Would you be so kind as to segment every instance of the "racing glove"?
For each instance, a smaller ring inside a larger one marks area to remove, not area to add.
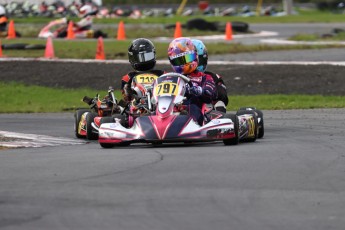
[[[190,87],[188,84],[186,88],[186,92],[188,95],[201,96],[202,94],[202,87],[198,86],[194,86]]]

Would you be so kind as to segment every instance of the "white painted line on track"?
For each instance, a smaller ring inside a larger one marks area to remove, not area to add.
[[[269,44],[294,45],[345,45],[345,42],[343,41],[295,41],[283,39],[261,39],[260,42],[262,43]]]
[[[0,146],[11,148],[32,147],[58,146],[63,145],[72,145],[85,144],[86,142],[82,140],[78,140],[70,138],[56,137],[44,135],[28,134],[12,132],[4,131],[0,131]],[[5,141],[2,139],[6,139]]]
[[[326,65],[345,66],[345,61],[208,61],[209,64],[218,65]],[[125,64],[129,64],[128,60],[106,60],[84,59],[54,59],[34,58],[0,58],[0,62],[23,61],[23,62],[27,61],[31,61],[54,62],[62,62],[62,63],[66,62],[71,63],[69,62],[80,63],[102,63]],[[163,64],[170,65],[169,60],[157,60],[157,64]]]

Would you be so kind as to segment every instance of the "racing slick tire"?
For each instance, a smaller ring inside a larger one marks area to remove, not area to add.
[[[234,123],[234,127],[235,137],[230,139],[224,139],[223,141],[224,145],[237,145],[239,142],[239,123],[238,118],[236,114],[230,114],[226,113],[224,116],[224,118],[230,118]]]
[[[258,132],[259,130],[257,113],[253,110],[238,110],[236,114],[236,115],[241,116],[239,115],[250,114],[254,117],[255,126],[254,129],[254,137],[250,138],[247,138],[242,141],[251,142],[255,142],[258,137]]]
[[[86,115],[86,138],[89,140],[97,140],[98,138],[98,133],[92,126],[92,122],[94,122],[94,118],[98,115],[95,113],[91,112]]]
[[[90,109],[77,109],[75,112],[74,116],[75,120],[74,125],[74,131],[77,138],[85,138],[85,136],[79,134],[78,132],[78,128],[81,117],[85,112],[90,112]]]
[[[255,112],[258,114],[258,118],[260,118],[260,121],[258,123],[258,136],[259,140],[261,138],[263,138],[264,134],[264,125],[263,112],[261,110],[257,110],[256,108]]]
[[[258,130],[259,128],[258,133],[258,139],[263,138],[264,134],[264,122],[263,113],[262,111],[257,109],[254,107],[242,107],[238,110],[254,110],[257,114],[259,120],[258,123],[258,127],[259,125]]]

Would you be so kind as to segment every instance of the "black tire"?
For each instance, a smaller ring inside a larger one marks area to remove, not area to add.
[[[230,118],[234,123],[234,127],[235,137],[230,139],[224,139],[223,141],[224,145],[237,145],[239,142],[239,123],[238,118],[236,114],[228,114],[228,113],[224,115],[224,118]]]
[[[244,22],[243,22],[233,21],[235,22],[231,22],[231,26],[233,31],[236,32],[246,33],[249,32],[249,24]],[[218,27],[218,31],[223,32],[225,32],[226,25],[223,23],[219,23]]]
[[[196,30],[207,31],[217,31],[218,27],[218,24],[214,22],[209,22],[205,20],[202,18],[193,18],[195,19],[191,19],[186,22],[186,28],[189,30],[198,29]]]
[[[238,110],[242,110],[247,111],[251,109],[255,111],[257,114],[258,120],[260,117],[260,122],[258,122],[258,138],[263,138],[264,134],[264,122],[263,113],[262,111],[257,109],[254,107],[242,107]]]
[[[4,44],[3,43],[2,48],[8,50],[17,49],[21,50],[19,49],[25,49],[25,47],[29,44],[23,43],[17,43],[13,44]]]
[[[34,45],[29,45],[25,46],[25,49],[28,50],[41,50],[46,48],[46,45],[40,44],[32,44]]]
[[[258,122],[258,136],[259,140],[261,138],[263,138],[264,134],[264,123],[263,112],[261,110],[255,109],[255,111],[258,115],[258,118],[260,118],[260,122]]]
[[[109,36],[107,34],[99,30],[96,30],[94,33],[93,37],[96,38],[103,37],[101,38],[106,38]]]
[[[90,109],[77,109],[75,112],[74,116],[75,120],[74,125],[74,131],[77,138],[85,138],[85,136],[79,135],[78,132],[78,128],[81,117],[85,112],[90,112]]]
[[[231,23],[233,31],[237,32],[241,32],[243,33],[248,32],[249,28],[249,24],[244,22],[235,21]]]
[[[248,138],[247,138],[243,141],[250,142],[255,142],[258,137],[258,130],[259,132],[258,126],[259,128],[258,124],[258,120],[257,113],[253,110],[238,110],[236,114],[238,116],[246,114],[251,114],[254,118],[254,137]]]
[[[98,138],[98,132],[91,126],[93,125],[91,125],[94,120],[94,118],[98,115],[95,113],[91,112],[86,115],[86,138],[89,140],[97,140]]]

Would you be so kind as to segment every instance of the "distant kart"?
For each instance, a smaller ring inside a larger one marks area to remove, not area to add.
[[[52,21],[42,28],[38,35],[39,38],[46,38],[50,37],[57,38],[66,38],[67,36],[68,23],[66,18],[60,18],[62,19],[57,19]],[[96,38],[101,37],[106,38],[107,34],[99,30],[94,30],[90,28],[86,29],[79,29],[75,26],[73,29],[74,34],[76,38]]]
[[[202,110],[207,121],[204,125],[200,126],[185,112],[183,104],[186,86],[190,80],[186,76],[175,73],[168,73],[161,76],[154,81],[152,96],[152,112],[146,116],[141,116],[135,119],[134,124],[129,128],[122,126],[122,119],[115,119],[115,122],[101,124],[99,131],[99,137],[98,141],[103,148],[110,148],[116,146],[124,146],[137,142],[159,144],[163,143],[182,142],[197,142],[222,141],[226,145],[236,145],[242,140],[255,141],[258,136],[258,119],[256,113],[250,110],[241,110],[240,115],[223,113],[209,109],[205,106]]]

